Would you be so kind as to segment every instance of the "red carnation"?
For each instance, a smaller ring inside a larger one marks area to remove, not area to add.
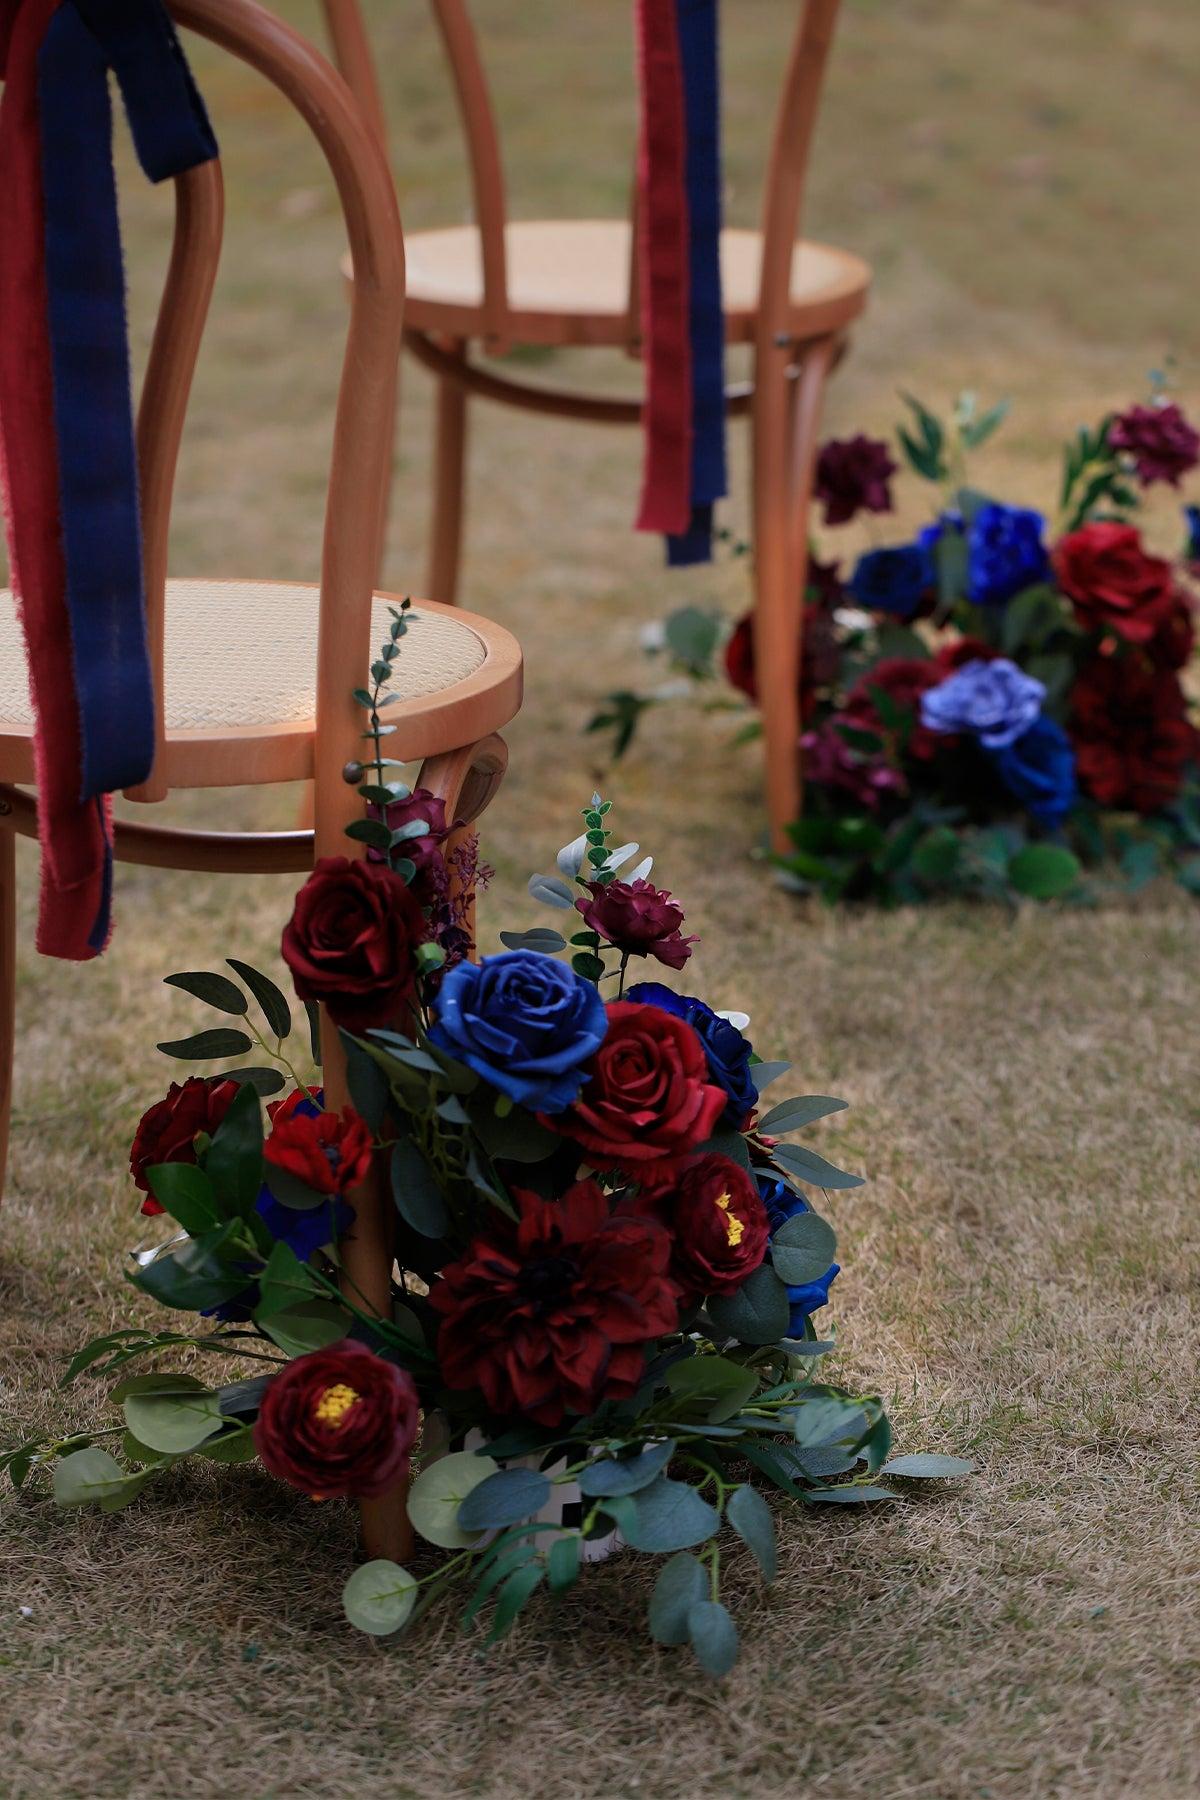
[[[334,1023],[356,1031],[393,1021],[414,992],[416,948],[429,938],[429,927],[416,896],[400,877],[382,864],[334,856],[320,860],[298,895],[280,946],[300,999],[324,1002]]]
[[[545,1425],[557,1425],[566,1414],[589,1415],[603,1400],[627,1398],[636,1392],[645,1374],[644,1345],[677,1327],[679,1296],[669,1273],[672,1240],[653,1219],[611,1216],[607,1199],[594,1181],[581,1181],[554,1203],[522,1190],[513,1194],[521,1215],[514,1230],[497,1220],[489,1235],[476,1238],[460,1260],[445,1267],[430,1293],[430,1302],[442,1316],[437,1346],[442,1377],[451,1389],[479,1388],[495,1417],[516,1413]]]
[[[1102,805],[1152,814],[1169,804],[1178,793],[1186,764],[1196,754],[1197,735],[1188,718],[1186,698],[1175,673],[1131,656],[1100,656],[1083,668],[1072,692],[1071,735],[1075,745],[1078,773],[1083,788]]]
[[[665,1224],[673,1243],[671,1271],[689,1304],[710,1295],[728,1294],[738,1289],[765,1258],[770,1232],[768,1216],[754,1181],[742,1167],[720,1153],[710,1153],[687,1162],[669,1188],[657,1189],[634,1204]]]
[[[588,926],[625,955],[652,956],[670,968],[681,969],[691,954],[691,945],[699,939],[695,936],[684,938],[679,931],[684,921],[683,910],[666,891],[657,890],[649,880],[639,879],[631,883],[616,881],[605,884],[594,882],[588,883],[589,900],[579,899],[575,904]]]
[[[322,1194],[340,1194],[364,1180],[370,1168],[373,1144],[371,1132],[352,1106],[347,1105],[340,1114],[331,1111],[299,1112],[294,1108],[305,1101],[305,1096],[298,1092],[275,1113],[272,1132],[264,1144],[264,1159]]]
[[[894,734],[880,712],[874,690],[882,691],[898,710],[911,717],[913,724],[905,746],[907,754],[921,761],[928,761],[949,742],[945,735],[931,731],[920,723],[920,700],[922,694],[945,679],[945,672],[933,658],[884,658],[864,673],[850,690],[841,715],[859,728],[873,732],[889,743]]]
[[[801,641],[801,661],[799,675],[800,718],[806,722],[811,716],[820,690],[830,687],[836,680],[840,665],[840,652],[832,613],[823,602],[813,602],[805,608]],[[752,611],[740,620],[727,642],[724,654],[724,667],[729,682],[752,701],[757,702],[757,682],[755,669],[754,616]]]
[[[418,1393],[409,1374],[351,1339],[293,1359],[266,1387],[254,1431],[256,1449],[267,1470],[315,1499],[378,1496],[394,1488],[405,1475],[419,1420]]]
[[[889,480],[898,470],[886,443],[858,434],[849,440],[830,440],[821,449],[815,471],[814,493],[824,503],[824,523],[831,526],[850,521],[860,510],[881,513],[893,510]]]
[[[1132,456],[1139,481],[1145,486],[1162,480],[1178,488],[1180,477],[1195,467],[1200,460],[1200,436],[1187,420],[1177,403],[1165,403],[1153,405],[1135,405],[1112,420],[1107,433],[1109,447]]]
[[[130,1172],[137,1188],[146,1196],[140,1210],[151,1217],[165,1210],[151,1192],[146,1171],[159,1163],[196,1163],[195,1138],[200,1131],[213,1136],[239,1089],[236,1080],[192,1076],[181,1085],[172,1082],[165,1097],[147,1110],[138,1124],[130,1155]]]
[[[591,1062],[589,1076],[573,1108],[543,1119],[546,1125],[575,1139],[595,1167],[621,1169],[645,1182],[663,1180],[683,1157],[708,1139],[728,1101],[725,1091],[709,1082],[707,1061],[701,1040],[689,1023],[652,1005],[620,1000],[607,1005],[608,1032]]]
[[[1129,643],[1146,645],[1168,621],[1176,605],[1173,571],[1168,561],[1146,554],[1135,527],[1111,521],[1095,521],[1060,539],[1053,552],[1053,563],[1060,587],[1072,601],[1077,619],[1085,628],[1099,631],[1110,629]]]

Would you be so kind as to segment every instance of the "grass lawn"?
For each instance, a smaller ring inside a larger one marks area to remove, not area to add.
[[[446,1618],[395,1642],[368,1642],[342,1624],[338,1598],[355,1534],[349,1507],[311,1505],[251,1467],[175,1473],[120,1518],[58,1513],[41,1495],[5,1496],[0,1524],[0,1794],[7,1800],[346,1800],[357,1795],[627,1797],[1185,1796],[1200,1788],[1196,1391],[1200,1137],[1195,1091],[1200,935],[1192,903],[1156,888],[1125,909],[1020,915],[949,907],[882,915],[805,910],[751,861],[762,823],[754,751],[731,749],[729,721],[679,708],[655,716],[616,778],[580,729],[601,692],[640,681],[638,627],[686,598],[744,607],[744,568],[665,575],[656,545],[632,534],[637,439],[480,410],[473,445],[465,601],[515,628],[528,654],[527,706],[512,730],[513,773],[486,822],[497,878],[481,914],[485,948],[502,926],[535,923],[524,878],[550,861],[595,782],[616,795],[618,829],[643,841],[702,937],[696,974],[713,1004],[744,1007],[763,1055],[790,1055],[804,1088],[846,1095],[852,1111],[822,1131],[870,1184],[829,1201],[841,1239],[832,1378],[886,1395],[901,1447],[976,1456],[977,1478],[901,1507],[783,1517],[781,1581],[762,1600],[747,1553],[726,1558],[744,1659],[726,1684],[708,1685],[685,1653],[647,1649],[641,1627],[652,1567],[627,1554],[596,1570],[560,1609],[542,1601],[493,1653]],[[1200,35],[1192,0],[848,0],[817,149],[808,228],[874,260],[876,299],[828,406],[831,431],[888,425],[901,385],[941,403],[968,384],[1018,402],[979,475],[1016,498],[1048,504],[1054,447],[1066,428],[1140,394],[1146,370],[1174,350],[1194,401],[1200,271],[1193,188]],[[104,1409],[98,1383],[54,1391],[64,1358],[85,1335],[146,1315],[121,1283],[121,1256],[141,1230],[123,1163],[134,1123],[170,1073],[152,1044],[192,1028],[194,1007],[157,979],[231,954],[271,965],[293,882],[122,872],[112,952],[83,970],[21,955],[14,1142],[0,1229],[0,1435],[85,1423]],[[329,425],[343,325],[338,220],[311,149],[254,77],[200,52],[195,62],[226,152],[230,208],[225,258],[181,470],[173,565],[179,572],[311,577],[317,566]],[[477,0],[501,85],[516,212],[624,210],[631,115],[628,7]],[[408,226],[463,216],[459,138],[423,0],[373,0]],[[726,6],[730,214],[748,220],[789,5],[739,0]],[[419,589],[423,557],[430,384],[408,368],[389,554],[390,585]],[[168,240],[169,200],[130,173],[125,188],[134,336],[144,346]],[[172,815],[198,822],[287,824],[299,800],[290,792],[181,797]],[[22,845],[23,943],[32,944],[35,857]],[[737,432],[732,525],[745,524],[744,446]],[[313,27],[312,0],[282,0],[287,15]]]

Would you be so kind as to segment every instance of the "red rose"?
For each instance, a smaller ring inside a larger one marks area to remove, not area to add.
[[[1152,814],[1170,803],[1179,791],[1185,766],[1196,753],[1197,735],[1188,718],[1187,701],[1175,673],[1130,656],[1099,656],[1083,668],[1072,692],[1071,736],[1075,746],[1078,774],[1082,787],[1102,805]]]
[[[1200,436],[1187,420],[1179,406],[1173,402],[1151,405],[1135,405],[1112,420],[1107,433],[1109,447],[1127,454],[1132,458],[1139,481],[1145,486],[1162,480],[1178,488],[1180,477],[1200,463]]]
[[[475,1239],[461,1259],[446,1266],[430,1291],[430,1302],[442,1316],[437,1347],[442,1378],[451,1389],[480,1388],[493,1415],[519,1414],[544,1425],[557,1425],[566,1414],[589,1415],[603,1400],[628,1398],[637,1391],[645,1372],[644,1345],[677,1327],[679,1295],[669,1273],[671,1242],[666,1230],[650,1219],[611,1215],[607,1199],[594,1181],[582,1181],[553,1203],[523,1190],[513,1194],[521,1217],[511,1230],[499,1218],[489,1234]]]
[[[364,1180],[370,1169],[373,1145],[371,1132],[352,1106],[347,1105],[340,1115],[332,1111],[300,1112],[293,1109],[306,1100],[304,1094],[296,1093],[274,1115],[273,1128],[263,1147],[266,1162],[285,1171],[321,1194],[340,1194]]]
[[[588,926],[625,955],[652,956],[670,968],[680,969],[691,956],[691,945],[699,939],[695,936],[684,938],[679,931],[685,915],[667,891],[657,890],[649,880],[639,879],[632,882],[588,883],[589,900],[580,899],[574,904]]]
[[[1191,659],[1195,641],[1194,621],[1190,600],[1182,590],[1176,589],[1172,608],[1156,634],[1145,647],[1146,653],[1155,666],[1176,670],[1184,668]]]
[[[941,682],[946,675],[933,658],[884,658],[863,674],[850,690],[841,715],[861,729],[877,733],[887,744],[895,734],[880,713],[874,690],[882,692],[898,710],[914,720],[905,746],[907,754],[921,761],[928,761],[950,741],[946,735],[933,732],[920,723],[920,700],[923,693]]]
[[[282,955],[292,973],[298,997],[325,1003],[334,1023],[356,1031],[393,1021],[414,992],[416,948],[428,939],[429,928],[417,898],[404,881],[383,864],[332,856],[319,861],[298,895],[282,940]]]
[[[140,1211],[149,1216],[161,1214],[165,1209],[151,1194],[146,1169],[161,1163],[196,1163],[195,1136],[201,1132],[214,1135],[238,1090],[238,1083],[230,1079],[190,1077],[180,1085],[172,1082],[165,1097],[147,1110],[138,1124],[130,1155],[130,1172],[137,1188],[146,1195]]]
[[[1053,565],[1060,587],[1072,602],[1077,619],[1086,628],[1099,631],[1109,629],[1130,643],[1145,645],[1164,626],[1176,604],[1173,572],[1168,561],[1146,554],[1135,527],[1107,520],[1088,524],[1059,540],[1053,551]]]
[[[671,1271],[688,1301],[735,1291],[764,1260],[770,1235],[769,1219],[754,1181],[744,1169],[723,1154],[711,1153],[687,1162],[669,1188],[657,1189],[634,1204],[665,1224],[673,1243]]]
[[[576,1140],[594,1167],[621,1169],[645,1182],[662,1180],[682,1158],[708,1139],[728,1101],[724,1090],[710,1083],[702,1040],[688,1023],[652,1005],[618,1000],[607,1005],[608,1031],[590,1066],[590,1074],[574,1106],[566,1112],[545,1117],[542,1123]]]
[[[379,1496],[395,1487],[406,1473],[419,1419],[418,1393],[409,1374],[352,1339],[293,1359],[266,1387],[254,1431],[256,1450],[268,1471],[315,1499]]]
[[[802,722],[811,717],[819,692],[834,685],[840,665],[840,654],[832,611],[822,602],[812,602],[805,608],[801,641],[801,664],[799,674],[799,697]],[[738,623],[726,644],[724,655],[725,672],[732,685],[757,703],[753,613],[748,613]]]

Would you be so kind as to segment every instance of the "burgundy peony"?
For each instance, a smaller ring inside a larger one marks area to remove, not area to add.
[[[1058,540],[1052,558],[1059,585],[1072,602],[1079,623],[1090,630],[1110,630],[1131,644],[1146,645],[1168,622],[1176,606],[1173,570],[1166,560],[1148,555],[1142,546],[1139,533],[1133,526],[1112,521],[1095,521]]]
[[[319,861],[298,896],[280,946],[300,999],[324,1002],[334,1023],[355,1030],[393,1021],[414,992],[416,948],[429,937],[429,928],[417,898],[403,880],[383,864],[332,856]]]
[[[862,675],[850,690],[841,715],[861,729],[875,732],[888,742],[893,734],[879,712],[875,689],[885,694],[895,707],[910,717],[913,723],[905,744],[906,754],[920,761],[928,761],[947,744],[947,736],[931,731],[920,723],[920,699],[922,694],[945,679],[946,671],[931,658],[884,658]]]
[[[801,664],[799,674],[799,691],[801,720],[811,717],[820,690],[830,687],[836,679],[840,665],[840,652],[832,613],[823,603],[811,603],[805,608],[801,648]],[[755,670],[754,616],[751,611],[740,620],[727,642],[724,654],[725,672],[731,684],[751,700],[757,702],[757,682]]]
[[[670,1233],[673,1245],[671,1271],[689,1304],[711,1295],[732,1294],[764,1260],[770,1235],[769,1219],[755,1183],[744,1169],[723,1154],[711,1153],[688,1161],[668,1188],[656,1189],[635,1204],[661,1221]]]
[[[267,1470],[314,1499],[378,1496],[396,1487],[406,1474],[419,1420],[418,1393],[409,1374],[351,1339],[293,1359],[266,1387],[254,1431],[255,1447]]]
[[[1145,486],[1162,481],[1178,487],[1181,476],[1196,467],[1200,459],[1200,436],[1175,402],[1151,405],[1135,405],[1113,419],[1108,430],[1108,444],[1113,449],[1128,454],[1133,460],[1139,481]]]
[[[542,1123],[576,1140],[591,1164],[601,1169],[620,1169],[644,1182],[660,1182],[672,1173],[679,1160],[707,1141],[728,1101],[724,1089],[710,1083],[703,1044],[694,1029],[682,1019],[650,1004],[618,1000],[607,1005],[608,1031],[590,1066],[590,1074],[575,1105],[567,1112],[544,1117]]]
[[[1073,690],[1070,732],[1075,748],[1079,780],[1084,789],[1102,805],[1152,814],[1170,803],[1179,791],[1185,767],[1197,751],[1197,735],[1188,718],[1187,701],[1174,671],[1155,667],[1133,656],[1099,656],[1081,670]]]
[[[373,1144],[371,1132],[352,1106],[347,1105],[340,1114],[331,1111],[299,1112],[294,1109],[305,1102],[305,1096],[297,1091],[274,1113],[272,1130],[264,1145],[265,1162],[285,1171],[322,1194],[340,1194],[364,1180],[370,1168]]]
[[[491,1233],[476,1238],[460,1260],[445,1266],[429,1297],[442,1319],[437,1345],[442,1377],[451,1389],[479,1388],[495,1417],[516,1413],[552,1427],[568,1414],[589,1415],[602,1401],[633,1396],[645,1375],[644,1346],[678,1325],[678,1293],[669,1273],[672,1240],[653,1219],[611,1216],[607,1199],[596,1183],[582,1180],[554,1203],[524,1190],[514,1193],[520,1216],[515,1229],[498,1220]]]
[[[190,1077],[181,1085],[172,1082],[165,1097],[145,1112],[137,1128],[130,1155],[130,1172],[137,1188],[146,1196],[140,1210],[149,1217],[161,1214],[165,1209],[151,1193],[146,1171],[157,1164],[175,1162],[196,1163],[195,1138],[201,1131],[213,1136],[238,1090],[238,1083],[230,1079]]]
[[[888,762],[882,753],[868,756],[852,749],[835,727],[839,717],[858,727],[859,720],[836,715],[801,737],[800,744],[805,779],[815,785],[847,794],[860,806],[875,813],[885,795],[904,795],[908,790],[903,774]]]
[[[832,526],[847,522],[861,511],[884,513],[892,510],[890,479],[898,470],[886,443],[858,434],[849,440],[831,440],[823,446],[816,465],[814,493],[824,504],[824,524]]]
[[[651,956],[673,969],[681,969],[691,955],[691,945],[699,939],[680,935],[685,914],[667,891],[657,890],[649,880],[639,879],[631,883],[616,881],[606,884],[588,883],[589,900],[580,899],[575,903],[586,924],[625,955]]]

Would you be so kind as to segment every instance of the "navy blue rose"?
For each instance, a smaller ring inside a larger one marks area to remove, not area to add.
[[[967,529],[967,597],[972,603],[988,606],[1002,605],[1026,588],[1046,578],[1050,563],[1043,541],[1044,517],[1035,510],[988,502],[979,507]]]
[[[751,1071],[752,1045],[736,1027],[713,1011],[704,1001],[696,997],[680,995],[658,982],[639,983],[628,991],[626,998],[631,1001],[655,1006],[689,1023],[702,1041],[711,1080],[728,1095],[728,1103],[719,1123],[738,1129],[744,1124],[758,1097]]]
[[[866,610],[888,613],[905,621],[915,616],[933,584],[933,571],[928,547],[919,542],[906,545],[876,549],[865,553],[858,561],[848,586],[858,605]]]
[[[829,1290],[840,1269],[840,1265],[835,1263],[813,1282],[788,1286],[790,1310],[789,1333],[793,1338],[803,1338],[805,1329],[805,1321],[812,1312],[828,1303]],[[759,1175],[758,1180],[759,1192],[765,1207],[772,1236],[791,1218],[810,1210],[806,1202],[784,1182]]]
[[[1040,824],[1050,829],[1057,828],[1074,806],[1077,796],[1075,754],[1068,735],[1057,722],[1043,715],[1021,736],[1010,744],[990,751],[992,761],[1006,788]]]
[[[334,1245],[349,1229],[355,1218],[354,1208],[342,1199],[331,1196],[319,1206],[304,1210],[286,1206],[263,1184],[254,1209],[264,1223],[274,1240],[288,1244],[300,1262],[308,1262],[316,1252]],[[203,1311],[203,1316],[212,1316],[223,1322],[240,1322],[250,1318],[261,1297],[256,1280],[232,1299]],[[301,1101],[296,1108],[296,1112],[309,1112],[309,1102]],[[320,1109],[314,1105],[309,1116],[315,1116]]]
[[[607,1014],[596,986],[553,957],[531,950],[517,950],[484,958],[480,964],[462,962],[449,971],[439,992],[430,1040],[519,1104],[547,1113],[563,1112],[575,1101],[583,1081],[583,1069],[606,1036]]]
[[[1188,536],[1184,554],[1189,561],[1200,562],[1200,506],[1189,504],[1183,510]]]

